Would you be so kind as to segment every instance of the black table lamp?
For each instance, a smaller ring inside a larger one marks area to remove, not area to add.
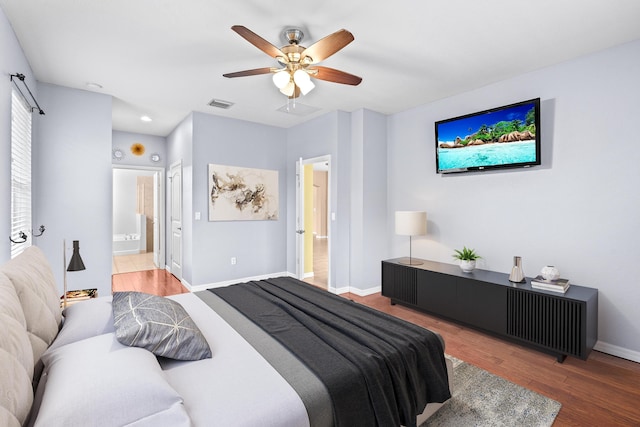
[[[66,267],[64,271],[64,289],[63,304],[63,308],[67,308],[67,278],[66,271],[80,271],[86,269],[79,252],[79,241],[74,239],[73,244],[73,251],[71,259],[67,267],[66,262],[66,242],[63,241],[63,265]]]

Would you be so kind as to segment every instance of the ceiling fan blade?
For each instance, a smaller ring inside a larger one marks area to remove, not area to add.
[[[354,40],[354,36],[348,31],[344,29],[338,31],[327,36],[305,49],[301,54],[301,58],[309,57],[308,63],[314,64],[322,61],[340,50]]]
[[[249,76],[257,75],[266,74],[273,72],[274,70],[278,70],[277,68],[267,67],[262,68],[254,69],[230,73],[223,74],[224,77],[231,78]]]
[[[308,69],[310,76],[314,78],[331,82],[352,85],[356,85],[361,84],[362,78],[339,70],[327,67],[321,66],[315,66],[315,67]]]
[[[230,28],[249,42],[270,56],[274,58],[279,59],[279,57],[285,58],[285,62],[287,57],[287,56],[278,48],[263,38],[258,35],[247,28],[243,26],[239,25],[235,25]]]

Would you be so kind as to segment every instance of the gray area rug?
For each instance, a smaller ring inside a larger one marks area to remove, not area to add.
[[[561,407],[560,403],[481,369],[453,357],[446,356],[452,360],[454,368],[453,389],[453,395],[451,399],[420,427],[448,426],[551,426],[555,419]]]

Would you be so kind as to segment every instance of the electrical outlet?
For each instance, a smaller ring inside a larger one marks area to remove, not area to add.
[[[236,265],[237,260],[236,257],[231,257],[231,265]]]

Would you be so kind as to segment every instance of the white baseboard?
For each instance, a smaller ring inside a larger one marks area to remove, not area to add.
[[[188,290],[191,292],[194,292],[192,285],[189,283],[184,279],[180,279],[181,284]]]
[[[594,351],[595,350],[615,356],[636,362],[640,362],[640,352],[628,349],[601,341],[597,341],[594,347]]]
[[[218,282],[211,283],[207,284],[198,285],[188,288],[192,292],[196,292],[208,289],[228,286],[234,284],[238,283],[242,283],[250,281],[255,281],[262,280],[270,278],[290,276],[290,274],[286,272],[278,272],[276,273],[266,274],[264,275],[239,278]]]
[[[328,288],[329,292],[336,294],[340,294],[349,292],[349,287],[342,287],[338,288],[331,286],[333,287]]]
[[[343,292],[349,292],[363,297],[366,296],[381,292],[381,286],[376,286],[376,287],[365,289],[364,290],[356,288],[351,287],[345,288],[347,289]]]
[[[308,272],[304,274],[304,278],[308,278],[316,276],[314,274],[314,272]]]

